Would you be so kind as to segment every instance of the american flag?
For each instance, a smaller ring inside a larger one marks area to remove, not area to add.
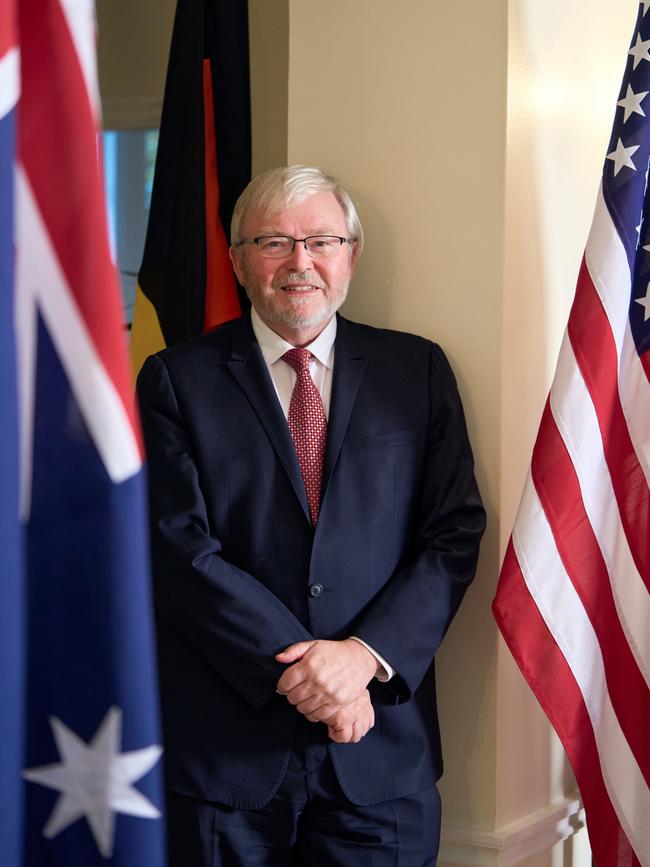
[[[3,0],[0,9],[0,382],[3,413],[0,428],[0,542],[3,547],[0,617],[0,796],[3,867],[45,867],[74,864],[161,867],[164,863],[161,771],[142,453],[126,356],[118,280],[110,258],[96,130],[99,106],[95,62],[95,26],[93,0]],[[12,544],[6,561],[5,539]]]
[[[641,3],[625,71],[592,224],[551,391],[545,407],[520,507],[505,558],[493,607],[497,623],[516,660],[561,739],[573,767],[584,804],[596,867],[650,865],[650,389],[650,198],[647,194],[650,136],[650,0]]]

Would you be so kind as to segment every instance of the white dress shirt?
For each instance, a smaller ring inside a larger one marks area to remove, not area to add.
[[[251,313],[252,327],[260,348],[285,417],[288,419],[289,407],[297,376],[296,372],[289,364],[282,360],[282,355],[295,347],[286,341],[262,321],[253,307]],[[337,322],[335,316],[317,337],[307,347],[312,355],[310,362],[310,374],[320,394],[326,418],[329,420]],[[383,682],[388,682],[396,673],[386,660],[364,641],[356,636],[349,636],[367,648],[377,660],[383,670],[379,670],[374,677]]]

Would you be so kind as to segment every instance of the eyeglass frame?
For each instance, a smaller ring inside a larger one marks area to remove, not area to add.
[[[346,243],[351,245],[357,242],[357,238],[348,238],[331,234],[317,234],[300,238],[279,234],[277,235],[270,235],[260,236],[250,239],[244,239],[235,243],[233,246],[237,248],[247,244],[255,244],[259,251],[259,242],[266,239],[275,238],[282,238],[292,242],[291,250],[284,254],[286,256],[292,255],[295,249],[296,243],[303,243],[305,251],[311,256],[315,256],[318,258],[321,254],[312,251],[308,249],[306,242],[313,238],[329,238],[338,240],[340,244],[339,250]],[[280,256],[266,256],[269,258],[283,258]]]

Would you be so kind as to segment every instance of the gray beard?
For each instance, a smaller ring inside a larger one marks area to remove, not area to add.
[[[349,283],[336,299],[331,299],[327,306],[310,316],[301,314],[300,309],[301,298],[294,299],[294,309],[278,309],[273,303],[273,299],[257,297],[256,289],[251,292],[245,287],[250,301],[264,320],[277,323],[293,329],[310,328],[329,321],[344,302],[348,293]],[[280,287],[296,283],[307,282],[324,289],[323,281],[313,272],[307,271],[302,273],[292,272],[276,280],[273,287],[276,292],[282,292]],[[309,299],[304,299],[306,303]]]

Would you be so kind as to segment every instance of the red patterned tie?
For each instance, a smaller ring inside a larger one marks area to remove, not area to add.
[[[321,483],[327,431],[327,423],[321,397],[310,375],[309,362],[312,355],[308,349],[294,348],[281,357],[295,370],[297,377],[290,403],[288,417],[289,428],[294,442],[305,487],[312,523],[316,526],[320,505]]]

